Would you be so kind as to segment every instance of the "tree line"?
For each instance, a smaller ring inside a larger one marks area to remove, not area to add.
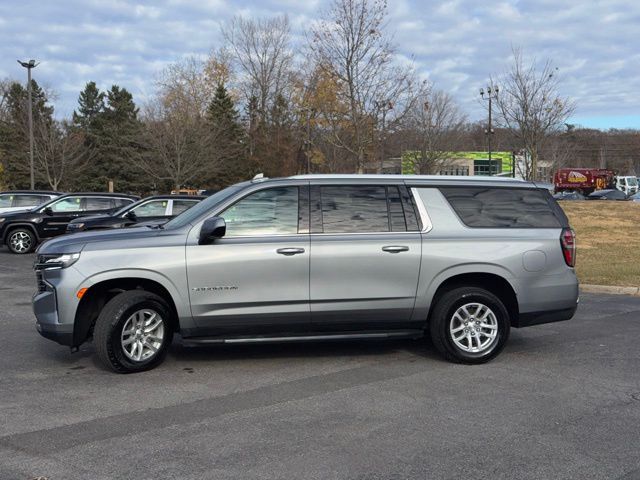
[[[602,132],[580,129],[566,124],[576,105],[558,93],[560,78],[551,63],[525,62],[521,51],[514,48],[511,68],[489,80],[500,87],[494,110],[496,121],[494,131],[489,133],[484,122],[471,123],[451,95],[420,76],[413,65],[400,62],[389,31],[387,6],[385,0],[333,0],[306,33],[299,55],[295,56],[290,25],[286,16],[256,19],[235,17],[221,27],[224,47],[213,50],[206,58],[190,57],[177,61],[158,74],[154,95],[139,106],[125,87],[114,85],[104,92],[91,80],[80,93],[72,118],[60,119],[54,115],[53,95],[32,80],[36,175],[37,187],[59,190],[105,190],[112,181],[116,191],[142,193],[185,187],[217,189],[262,172],[267,176],[284,176],[299,173],[356,173],[385,171],[385,161],[412,151],[418,173],[437,173],[453,152],[486,150],[487,134],[492,136],[494,149],[527,153],[523,176],[535,180],[539,160],[552,161],[553,165],[606,166],[640,170],[637,154],[638,132]],[[18,82],[7,80],[0,84],[0,184],[9,188],[25,188],[29,182],[29,163],[26,88]]]

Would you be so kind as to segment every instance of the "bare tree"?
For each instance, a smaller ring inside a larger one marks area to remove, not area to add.
[[[135,159],[137,165],[146,173],[153,178],[160,181],[170,181],[173,187],[179,188],[192,182],[206,173],[208,169],[215,168],[215,159],[211,156],[213,138],[208,130],[205,122],[197,115],[187,109],[169,108],[160,100],[146,106],[144,116],[144,127],[142,138],[143,154]]]
[[[241,79],[245,100],[249,101],[254,96],[258,102],[257,108],[259,116],[264,120],[275,100],[280,96],[286,97],[284,93],[290,81],[292,62],[292,54],[290,48],[290,28],[287,16],[280,16],[272,18],[255,20],[235,16],[222,30],[223,37],[229,45],[232,56],[237,65]]]
[[[414,161],[417,168],[417,173],[424,174],[431,174],[436,173],[459,147],[463,136],[466,118],[449,94],[439,90],[429,89],[424,95],[420,96],[411,109],[406,122],[416,150]]]
[[[575,106],[572,101],[559,95],[558,88],[560,80],[555,69],[549,60],[539,69],[535,60],[529,65],[525,65],[521,50],[513,49],[513,64],[506,73],[497,79],[492,79],[492,84],[499,84],[500,92],[495,101],[498,111],[498,123],[510,131],[526,152],[522,175],[527,180],[536,180],[539,153],[549,135],[560,130],[567,119],[574,112]]]
[[[385,21],[387,14],[387,6],[385,0],[334,0],[329,9],[313,29],[309,44],[309,48],[317,65],[329,75],[334,77],[340,104],[348,106],[346,111],[331,111],[323,113],[335,124],[339,123],[340,129],[331,129],[331,137],[326,138],[337,147],[346,150],[352,156],[355,172],[363,172],[367,158],[375,142],[374,131],[380,123],[379,119],[383,114],[391,122],[407,109],[409,96],[407,94],[413,85],[415,77],[412,68],[399,66],[394,59],[395,49],[385,34]]]
[[[95,153],[86,146],[84,134],[71,128],[67,123],[42,119],[35,124],[36,130],[34,149],[34,156],[39,168],[39,174],[44,177],[51,188],[56,191],[64,181],[71,175],[75,175],[83,169]]]

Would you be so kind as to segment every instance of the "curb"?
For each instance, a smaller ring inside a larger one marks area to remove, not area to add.
[[[586,293],[601,293],[608,294],[621,295],[640,296],[640,287],[630,287],[616,286],[602,285],[580,284],[580,291]]]

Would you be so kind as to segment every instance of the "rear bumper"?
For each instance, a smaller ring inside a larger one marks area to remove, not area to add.
[[[536,312],[521,313],[517,319],[513,319],[511,323],[512,327],[519,328],[567,320],[571,319],[574,315],[577,309],[578,304],[576,303],[574,307],[564,309]]]

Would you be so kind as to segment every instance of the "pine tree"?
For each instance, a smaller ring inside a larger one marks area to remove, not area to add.
[[[220,167],[213,178],[207,179],[210,185],[220,187],[246,179],[254,171],[254,167],[248,160],[246,153],[246,135],[244,129],[239,120],[239,114],[235,107],[234,102],[224,85],[220,83],[215,90],[213,98],[207,110],[207,119],[213,140],[214,152],[212,152],[217,158]]]
[[[6,119],[0,123],[0,155],[2,159],[4,174],[3,179],[10,188],[29,188],[30,174],[28,118],[28,96],[27,89],[17,82],[10,84],[6,100],[8,114]],[[47,123],[53,122],[53,107],[48,104],[48,99],[44,91],[33,79],[31,84],[32,92],[32,108],[34,128],[42,122]],[[35,178],[37,187],[45,187],[45,181],[36,167]]]
[[[104,102],[105,94],[98,89],[95,82],[91,81],[86,84],[85,88],[80,94],[78,100],[79,108],[73,112],[73,125],[82,129],[88,134],[92,134],[91,130],[95,128],[95,124],[99,119],[100,115],[104,112],[105,106]]]
[[[99,91],[94,82],[89,82],[79,96],[78,109],[73,116],[74,127],[83,129],[86,134],[88,145],[93,151],[91,164],[77,182],[76,189],[103,191],[108,188],[109,181],[113,181],[115,190],[122,192],[137,192],[146,191],[148,182],[136,167],[136,158],[139,152],[139,138],[141,125],[138,119],[138,110],[131,94],[124,88],[114,85],[105,93]]]

